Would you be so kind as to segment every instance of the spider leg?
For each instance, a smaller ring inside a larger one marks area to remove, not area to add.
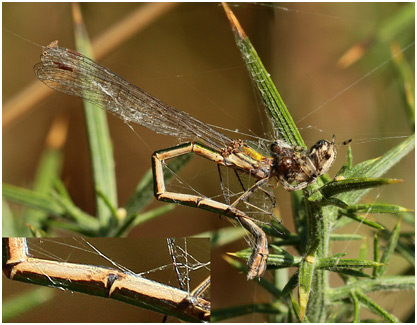
[[[293,157],[299,165],[302,171],[302,174],[306,175],[309,178],[313,177],[316,178],[317,176],[317,169],[315,165],[312,160],[308,157],[305,157],[303,158],[297,155],[296,155]]]
[[[280,183],[284,188],[285,190],[290,191],[295,191],[303,189],[308,186],[311,182],[307,182],[307,181],[293,185],[288,182],[284,177],[280,176],[278,178],[280,182]]]
[[[252,193],[257,189],[258,189],[264,193],[272,203],[272,204],[274,208],[276,204],[276,200],[273,194],[270,193],[266,190],[261,187],[263,184],[255,184],[254,186],[256,187],[252,192],[251,194],[246,196],[245,198],[240,197],[234,202],[239,201],[237,202],[242,201],[247,202],[247,201]],[[234,172],[237,178],[242,189],[245,193],[250,190],[253,186],[249,189],[246,189],[242,182],[241,178],[236,170],[234,168]]]
[[[258,187],[260,191],[262,191],[267,197],[271,202],[274,208],[275,208],[276,204],[276,199],[274,195],[275,194],[273,194],[266,190],[261,187]]]
[[[277,218],[271,211],[267,211],[255,205],[248,202],[244,201],[245,204],[259,211],[263,214],[269,215],[272,218],[278,223],[280,224],[283,222]],[[274,228],[272,225],[266,222],[264,223]],[[281,234],[281,232],[276,229],[277,233]],[[259,222],[259,220],[256,221]]]
[[[221,171],[221,167],[218,163],[217,166],[220,181],[220,185],[222,193],[224,199],[227,204],[230,204],[230,197],[227,193],[226,189],[224,185]]]
[[[231,208],[235,208],[240,201],[246,201],[249,196],[252,195],[255,190],[261,188],[259,187],[267,182],[268,182],[268,178],[264,178],[264,179],[259,180],[253,185],[248,189],[238,198],[230,205]]]
[[[241,187],[243,191],[246,191],[246,189],[242,182],[242,181],[238,173],[234,168],[233,170],[235,175],[238,180]]]

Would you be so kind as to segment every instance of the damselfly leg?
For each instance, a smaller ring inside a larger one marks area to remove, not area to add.
[[[268,256],[268,244],[266,236],[262,229],[243,212],[230,205],[226,204],[196,195],[178,193],[167,191],[166,189],[163,169],[165,161],[185,154],[193,153],[213,161],[215,161],[219,164],[224,164],[225,158],[220,154],[198,143],[191,142],[154,153],[152,157],[152,164],[154,180],[154,187],[155,197],[161,201],[170,202],[199,208],[223,215],[234,219],[253,235],[255,242],[255,246],[253,249],[252,254],[248,262],[248,279],[252,279],[256,277],[261,277],[266,271],[266,264]]]
[[[32,249],[26,238],[3,238],[3,271],[9,279],[34,284],[83,293],[98,297],[109,298],[167,315],[171,315],[185,321],[201,322],[210,320],[210,301],[203,297],[202,292],[208,287],[207,278],[192,290],[188,291],[146,278],[142,275],[148,275],[156,269],[141,273],[136,273],[106,257],[114,267],[69,262],[65,259],[58,259],[54,260],[48,259],[59,257],[38,246],[38,252],[50,258],[41,258],[32,256]],[[104,257],[105,256],[89,243],[85,241],[89,245],[80,247],[84,252],[87,248],[91,248],[93,253]],[[207,261],[198,265],[199,269],[208,270]],[[106,238],[107,243],[116,239]],[[85,240],[73,238],[76,242]],[[60,240],[54,239],[58,244]],[[207,241],[209,239],[197,239]],[[197,265],[193,268],[197,271]],[[129,247],[127,244],[122,247]],[[138,260],[144,264],[146,262]],[[189,267],[193,265],[185,265]]]

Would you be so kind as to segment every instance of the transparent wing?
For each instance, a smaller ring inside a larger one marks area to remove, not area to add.
[[[146,127],[158,133],[172,136],[183,139],[198,140],[217,150],[224,148],[232,140],[226,136],[186,113],[170,106],[139,88],[130,83],[108,69],[77,52],[65,48],[59,47],[56,41],[45,47],[41,57],[41,62],[33,66],[36,77],[51,88],[67,94],[80,97],[114,114],[126,122],[132,122]]]

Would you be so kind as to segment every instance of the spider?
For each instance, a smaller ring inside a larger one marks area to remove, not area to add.
[[[301,147],[292,147],[283,141],[279,140],[271,144],[270,150],[273,158],[273,162],[272,166],[273,172],[282,186],[288,191],[294,191],[303,189],[314,182],[320,176],[326,173],[332,166],[336,158],[337,152],[335,142],[335,135],[333,135],[332,141],[324,140],[320,140],[315,144],[308,151]],[[348,140],[342,144],[347,144],[352,140]]]

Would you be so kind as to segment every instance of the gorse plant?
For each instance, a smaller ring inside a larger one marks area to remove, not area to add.
[[[297,321],[330,322],[364,321],[362,309],[369,309],[376,317],[377,321],[400,321],[397,317],[370,297],[371,292],[414,289],[414,276],[402,274],[391,276],[386,275],[386,269],[395,254],[400,254],[414,267],[414,249],[411,243],[412,234],[399,231],[402,222],[413,224],[414,220],[409,209],[394,204],[370,203],[359,203],[372,188],[400,183],[400,179],[380,178],[414,148],[414,134],[379,157],[354,164],[353,151],[349,146],[345,163],[332,180],[326,174],[302,191],[290,192],[295,232],[288,230],[285,224],[279,224],[274,221],[269,225],[260,224],[264,231],[270,236],[269,244],[268,270],[273,270],[274,280],[264,277],[255,282],[272,295],[271,302],[240,306],[212,311],[212,321],[220,321],[247,314],[260,313],[266,314],[270,321],[283,322]],[[33,189],[29,190],[3,183],[3,195],[6,199],[26,205],[24,223],[3,205],[3,236],[29,236],[28,224],[34,236],[48,236],[56,234],[56,229],[86,236],[123,236],[140,224],[161,215],[174,208],[175,204],[169,204],[144,212],[153,199],[153,179],[151,169],[141,180],[125,205],[120,210],[117,198],[112,147],[106,120],[106,112],[86,105],[86,116],[95,190],[96,216],[90,215],[80,209],[72,200],[59,176],[62,162],[61,153],[54,147],[48,148],[42,157]],[[306,147],[304,141],[285,104],[245,32],[228,6],[224,5],[234,33],[236,42],[277,134],[291,147]],[[399,57],[400,50],[394,50],[393,55],[401,80],[405,86],[403,91],[409,125],[414,126],[414,79],[405,59]],[[387,22],[375,43],[387,38],[394,39],[412,19],[409,7],[405,6],[391,21]],[[332,252],[332,244],[338,241],[364,241],[355,258],[346,258],[347,251]],[[88,40],[83,26],[79,20],[76,26],[77,50],[90,57]],[[394,228],[386,227],[382,222],[370,221],[369,214],[380,213],[391,215],[397,220]],[[211,232],[214,246],[223,239],[235,238],[234,229],[230,228],[220,232]],[[172,176],[189,161],[189,155],[170,161],[168,167]],[[367,227],[372,231],[367,235],[361,235],[345,230],[348,225]],[[226,261],[242,270],[246,269],[245,262],[227,256]],[[331,284],[331,273],[339,276],[344,284],[335,288]],[[247,249],[233,254],[247,262],[251,251]],[[348,55],[341,62],[346,65],[353,57]],[[369,248],[366,243],[373,240],[373,247]],[[373,253],[373,258],[369,258],[368,249]]]
[[[354,165],[352,149],[349,148],[346,162],[337,174],[334,181],[324,176],[304,190],[292,193],[292,205],[296,233],[286,230],[270,244],[275,252],[269,256],[268,263],[269,269],[277,269],[275,277],[279,277],[286,268],[295,267],[296,271],[285,285],[279,289],[267,280],[263,279],[258,283],[273,295],[274,299],[270,304],[255,305],[250,308],[246,306],[214,311],[213,316],[215,321],[243,314],[249,311],[261,312],[273,315],[274,321],[285,322],[293,320],[315,322],[341,321],[361,321],[361,308],[366,308],[375,314],[379,320],[398,322],[398,318],[369,297],[368,293],[380,291],[414,290],[415,276],[404,275],[390,276],[385,275],[386,268],[396,249],[414,265],[413,247],[408,244],[408,234],[400,235],[401,217],[393,230],[388,230],[382,224],[366,219],[369,213],[386,213],[398,216],[411,210],[392,204],[357,204],[371,188],[402,182],[402,180],[379,178],[414,148],[415,139],[414,134],[387,152],[383,156]],[[306,147],[286,107],[251,43],[230,8],[224,5],[227,14],[232,26],[236,41],[250,74],[279,133],[289,145]],[[371,260],[367,259],[367,246],[360,251],[357,258],[343,258],[348,252],[331,253],[331,243],[338,240],[367,240],[354,234],[335,234],[336,229],[357,221],[362,226],[367,226],[375,231],[373,252],[375,257]],[[333,289],[329,282],[329,272],[336,272],[344,280],[344,285]],[[235,255],[244,259],[250,258],[246,250]],[[282,247],[291,246],[299,255],[295,256]],[[383,238],[387,241],[385,247],[380,247],[379,238]],[[298,300],[291,294],[298,287]],[[372,275],[364,271],[371,268]],[[365,217],[358,215],[366,212]],[[406,249],[399,250],[400,245]],[[270,228],[268,233],[273,234]],[[231,264],[236,264],[232,259]]]

